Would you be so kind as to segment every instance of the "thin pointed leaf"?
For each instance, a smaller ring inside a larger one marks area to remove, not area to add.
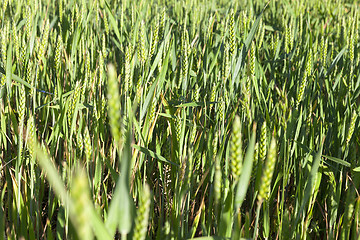
[[[179,165],[169,160],[168,160],[162,156],[146,148],[133,144],[132,146],[139,151],[153,158],[155,158],[163,162],[174,165],[175,166],[179,167]]]

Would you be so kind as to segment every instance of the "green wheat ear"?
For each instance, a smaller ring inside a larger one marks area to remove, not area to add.
[[[222,74],[223,80],[224,82],[224,84],[229,77],[230,73],[230,58],[229,56],[230,46],[227,40],[225,47],[224,55],[223,57]]]
[[[160,19],[159,15],[157,15],[156,20],[156,24],[153,32],[151,45],[150,50],[149,58],[151,59],[155,53],[156,47],[158,43],[159,39],[159,30],[160,26],[159,17]]]
[[[166,8],[164,7],[160,18],[159,29],[159,40],[162,40],[164,36],[165,29],[166,13]]]
[[[22,139],[24,124],[26,105],[26,95],[24,85],[21,85],[19,93],[19,103],[18,107],[19,117],[19,151],[20,163],[22,160],[22,154],[23,148],[22,150],[23,138]]]
[[[199,102],[200,100],[200,88],[197,82],[195,85],[195,89],[193,91],[193,99],[195,102]]]
[[[233,9],[232,9],[229,16],[229,33],[230,51],[231,55],[233,56],[235,52],[236,48],[235,30],[235,23],[234,16],[235,14]]]
[[[45,26],[44,27],[44,31],[42,37],[42,39],[39,46],[38,53],[38,60],[41,61],[43,57],[44,57],[47,51],[48,44],[49,38],[50,27],[50,23],[51,22],[47,21]]]
[[[131,80],[131,75],[130,77],[131,71],[131,64],[130,66],[131,58],[131,46],[127,46],[125,52],[125,70],[124,83],[125,93],[128,94],[129,89],[131,90],[132,88],[130,78]]]
[[[11,25],[13,26],[12,32],[14,44],[15,51],[15,55],[17,60],[20,61],[20,47],[19,38],[21,38],[21,36],[19,37],[18,33],[17,35],[16,24]]]
[[[9,23],[2,28],[1,35],[1,51],[2,61],[5,65],[6,62],[6,60],[7,52],[6,54],[7,49],[8,37]]]
[[[188,62],[189,52],[188,33],[186,29],[185,28],[184,33],[182,39],[182,74],[182,78],[183,82],[186,81],[188,73],[188,69],[189,61]]]
[[[113,137],[116,143],[116,144],[120,144],[121,138],[121,127],[120,120],[121,116],[120,113],[121,109],[120,102],[119,85],[117,81],[117,74],[114,65],[110,64],[108,67],[108,112],[110,120],[110,125]]]
[[[264,121],[261,127],[260,141],[259,150],[259,156],[261,164],[263,164],[265,162],[265,158],[267,153],[267,128],[266,121]]]
[[[26,23],[25,28],[27,40],[30,40],[31,36],[31,33],[33,21],[32,11],[30,6],[28,6],[26,10],[26,14],[25,19],[26,17]]]
[[[255,71],[256,57],[255,53],[256,49],[255,50],[256,44],[255,46],[254,40],[251,45],[250,55],[249,64],[249,69],[251,78],[254,79],[255,77]]]
[[[69,107],[68,112],[68,121],[70,128],[72,123],[72,122],[75,111],[79,100],[81,87],[79,82],[77,82],[75,88]]]
[[[61,34],[59,34],[57,39],[57,43],[55,53],[55,66],[56,72],[59,76],[60,73],[60,70],[62,54],[62,48],[63,46]]]
[[[194,144],[197,132],[197,128],[196,121],[194,118],[193,123],[193,125],[190,136],[190,143],[193,144]]]
[[[141,64],[143,65],[145,64],[147,56],[146,43],[146,36],[145,21],[143,21],[145,20],[141,21],[140,31],[139,38],[139,56],[138,54]]]
[[[260,190],[259,191],[258,198],[258,202],[262,202],[264,199],[268,199],[270,191],[270,186],[275,166],[276,162],[277,149],[276,145],[276,141],[274,137],[273,137],[271,142],[270,145],[269,151],[265,165],[265,166],[261,180]]]
[[[351,139],[354,132],[357,118],[357,114],[355,110],[354,110],[351,117],[349,129],[348,134],[346,140],[346,145],[349,145]]]
[[[89,220],[91,216],[89,213],[91,210],[90,190],[88,184],[88,179],[83,169],[78,169],[76,172],[74,177],[72,181],[72,187],[71,192],[74,205],[73,204],[72,213],[74,221],[74,225],[80,239],[84,239],[85,240],[89,239],[93,239],[93,234]]]
[[[285,50],[286,54],[289,54],[291,50],[292,41],[291,40],[291,25],[288,26],[287,24],[285,31]]]
[[[264,39],[265,33],[265,24],[264,24],[262,19],[261,18],[259,30],[258,43],[258,49],[260,49],[262,47]]]
[[[104,55],[102,54],[105,54],[101,51],[100,50],[99,57],[99,84],[101,85],[103,84],[103,80],[104,64]]]
[[[242,141],[241,126],[240,117],[236,115],[233,123],[233,127],[230,145],[231,147],[231,172],[234,179],[234,182],[237,182],[240,176],[242,168],[242,164],[243,158],[242,153]]]
[[[214,198],[216,207],[218,207],[219,202],[220,204],[221,197],[222,179],[222,172],[220,164],[220,159],[216,158],[215,163],[215,174],[213,183],[214,185]]]
[[[59,6],[59,12],[58,10],[59,14],[59,20],[62,25],[63,19],[63,0],[59,0],[58,2]]]
[[[135,227],[133,239],[136,240],[142,240],[146,238],[146,234],[148,227],[148,223],[151,204],[151,192],[149,186],[145,184],[141,193],[140,198],[139,208],[137,210],[137,216],[135,220]]]

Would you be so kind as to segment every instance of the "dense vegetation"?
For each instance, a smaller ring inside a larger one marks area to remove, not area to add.
[[[0,91],[0,239],[132,239],[186,239],[190,238],[213,239],[265,238],[276,239],[360,239],[360,137],[358,116],[360,112],[359,35],[359,5],[355,2],[298,0],[247,1],[153,0],[129,1],[101,0],[90,1],[70,0],[2,0],[0,6],[1,62]]]

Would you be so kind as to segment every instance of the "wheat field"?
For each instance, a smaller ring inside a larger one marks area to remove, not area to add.
[[[360,239],[360,136],[358,116],[360,112],[360,76],[359,5],[357,1],[337,0],[268,0],[237,1],[215,0],[139,0],[135,1],[93,0],[1,0],[0,7],[0,239],[215,239]]]

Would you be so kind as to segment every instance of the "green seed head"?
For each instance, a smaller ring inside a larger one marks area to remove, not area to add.
[[[110,29],[109,30],[109,25],[107,15],[107,14],[104,10],[103,14],[103,18],[105,31],[106,35],[109,35]]]
[[[26,43],[25,38],[21,38],[23,39],[22,42],[21,46],[20,59],[19,61],[21,66],[22,66],[25,71],[26,69],[24,65],[25,64],[24,61],[25,59],[26,61],[26,55],[27,47]]]
[[[312,56],[313,58],[312,50],[310,50],[309,53],[306,65],[306,72],[307,76],[311,76],[312,66]]]
[[[354,44],[355,46],[354,38],[353,34],[349,34],[349,46],[348,44],[349,54],[350,62],[353,63],[354,61]]]
[[[354,110],[352,114],[351,121],[350,119],[350,124],[348,134],[346,140],[346,145],[348,145],[352,137],[353,133],[355,129],[355,126],[357,118],[357,114],[355,110]]]
[[[213,152],[213,159],[215,159],[217,154],[218,146],[218,136],[215,132],[212,144]]]
[[[27,64],[26,75],[26,79],[28,83],[32,83],[32,68],[33,62],[29,59]]]
[[[100,9],[99,2],[100,1],[96,0],[95,7],[94,5],[95,9],[94,10],[96,23],[99,23],[99,13],[98,15],[99,11],[99,7]]]
[[[83,137],[80,130],[79,131],[76,137],[77,137],[77,141],[76,143],[81,154],[83,151],[83,146],[84,148],[83,142],[84,144]]]
[[[59,16],[60,23],[62,24],[63,20],[63,0],[59,0],[58,2],[59,8],[58,12]]]
[[[223,79],[224,83],[229,78],[230,72],[230,60],[229,53],[230,47],[227,41],[224,53],[223,61],[222,72]]]
[[[216,98],[217,89],[217,85],[215,81],[214,82],[211,90],[210,101],[211,102],[215,102]]]
[[[88,184],[88,180],[86,175],[82,169],[78,169],[72,181],[72,185],[71,192],[73,203],[74,203],[72,211],[70,213],[74,222],[74,225],[79,237],[82,239],[93,239],[93,234],[90,222],[89,220],[91,216],[89,214],[92,203],[90,199],[90,190]]]
[[[214,198],[216,207],[220,202],[221,198],[222,178],[222,172],[220,164],[220,160],[218,159],[216,159],[215,164],[215,168],[214,185]]]
[[[108,68],[108,112],[110,120],[110,125],[112,133],[115,143],[119,144],[121,139],[121,114],[120,116],[121,110],[120,101],[119,86],[117,80],[117,74],[114,65],[109,65]]]
[[[19,121],[21,125],[23,124],[25,117],[26,101],[26,95],[24,85],[21,85],[20,90],[20,99],[18,108],[19,116]]]
[[[107,55],[106,44],[106,38],[105,34],[103,34],[102,39],[102,52],[104,57],[108,56]]]
[[[104,64],[104,56],[102,51],[100,51],[99,56],[99,84],[102,85],[103,85],[103,80]]]
[[[124,82],[125,86],[125,92],[128,93],[128,91],[132,89],[131,82],[132,84],[131,77],[131,48],[129,45],[126,49],[125,56],[125,78]]]
[[[262,20],[261,18],[261,20],[259,30],[259,37],[257,38],[258,40],[258,49],[261,49],[264,39],[265,33],[265,25]]]
[[[146,238],[146,234],[148,229],[148,223],[151,204],[151,194],[149,186],[145,184],[141,193],[140,198],[139,206],[137,210],[137,215],[135,221],[135,226],[133,238],[135,240],[143,240]]]
[[[152,124],[153,124],[154,118],[155,120],[155,115],[157,103],[157,100],[155,95],[154,93],[154,97],[153,95],[151,106],[149,118],[149,123]]]
[[[7,8],[8,2],[10,0],[4,0],[3,3],[3,7],[2,12],[5,12]]]
[[[77,104],[79,100],[81,88],[79,80],[76,84],[74,92],[72,96],[71,102],[68,111],[68,122],[70,127],[71,127],[72,121],[74,115],[75,109],[76,111]]]
[[[13,33],[13,39],[15,50],[15,55],[18,61],[20,61],[20,47],[19,36],[17,32],[16,26],[17,25],[13,24],[12,35]],[[21,36],[20,37],[21,39]]]
[[[298,92],[297,97],[296,107],[298,107],[303,98],[304,92],[307,82],[307,77],[305,73],[303,77],[303,78],[299,87],[299,88]]]
[[[2,61],[4,65],[6,62],[7,49],[8,35],[8,30],[9,26],[7,23],[3,28],[1,32],[1,51]]]
[[[326,64],[327,57],[328,47],[328,39],[326,39],[324,43],[323,51],[322,56],[322,63],[324,67]]]
[[[231,167],[231,172],[235,182],[239,179],[241,173],[242,167],[243,156],[241,155],[243,154],[242,147],[242,141],[241,126],[240,117],[236,115],[233,124],[230,146],[231,152],[231,157],[230,161]]]
[[[270,145],[269,151],[266,162],[265,166],[261,180],[261,183],[258,196],[258,201],[260,202],[264,199],[268,199],[270,191],[270,186],[275,166],[276,162],[277,149],[276,145],[276,141],[274,137],[273,137],[271,142]]]
[[[50,29],[50,25],[49,21],[47,21],[45,26],[44,27],[44,31],[42,37],[41,43],[40,43],[38,51],[38,57],[39,61],[41,61],[47,51],[49,36]]]
[[[159,17],[158,15],[155,28],[153,32],[152,41],[150,51],[150,56],[148,57],[152,58],[153,54],[154,55],[157,44],[159,40],[159,32],[160,26]]]
[[[249,68],[250,72],[250,76],[253,78],[255,78],[255,63],[256,59],[255,52],[255,43],[253,42],[252,41],[250,55],[250,59],[249,64],[250,64]]]
[[[194,92],[193,97],[195,102],[199,102],[200,100],[200,88],[196,82],[195,86],[195,90],[193,90]]]
[[[159,29],[159,40],[162,40],[164,36],[165,27],[166,15],[166,8],[164,7],[161,15]]]
[[[58,36],[56,48],[55,53],[55,63],[56,73],[59,74],[60,72],[61,61],[62,55],[62,48],[63,46],[61,34],[58,35]]]
[[[266,121],[264,121],[261,127],[260,142],[260,147],[259,154],[260,162],[263,163],[264,163],[267,152],[267,128]]]
[[[213,27],[214,17],[215,16],[211,15],[208,21],[208,25],[206,26],[208,26],[206,32],[206,37],[207,41],[209,39],[211,39],[213,32]]]
[[[139,56],[141,64],[144,65],[147,57],[146,42],[146,35],[145,22],[144,19],[141,23],[140,29],[139,40]]]
[[[291,28],[290,26],[286,26],[285,31],[285,51],[287,54],[290,53],[291,47]]]
[[[235,52],[236,48],[235,31],[235,27],[234,12],[233,8],[230,13],[229,19],[229,33],[230,51],[231,55],[233,56]]]
[[[188,36],[188,32],[185,28],[182,37],[182,44],[181,48],[182,60],[182,80],[185,81],[186,81],[188,73],[188,66],[189,48]]]

